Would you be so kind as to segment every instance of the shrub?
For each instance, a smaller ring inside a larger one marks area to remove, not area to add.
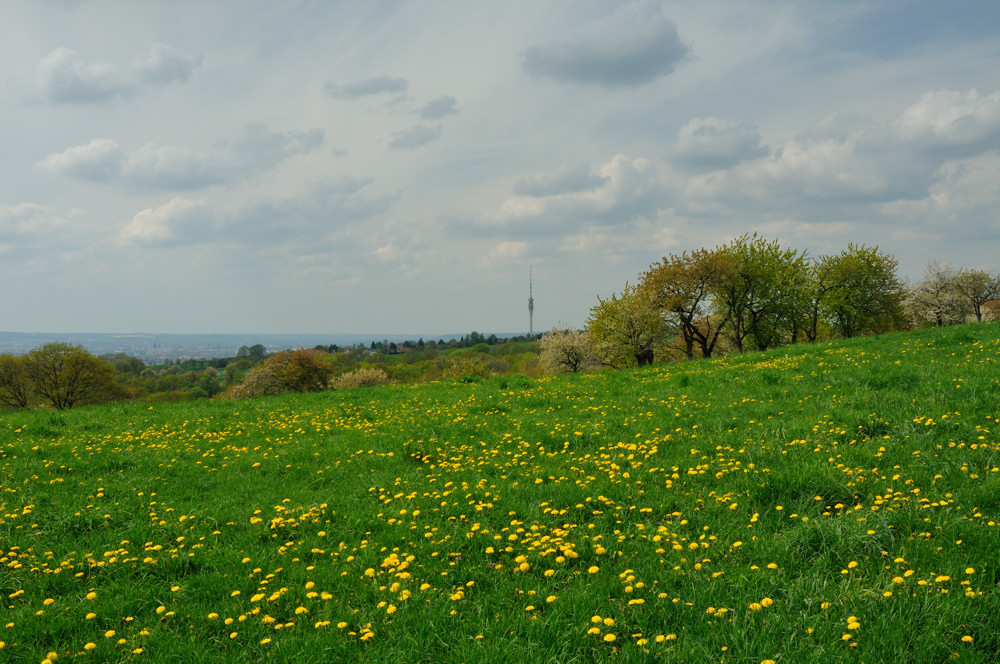
[[[472,379],[482,379],[491,377],[499,373],[484,359],[478,356],[468,355],[461,355],[449,359],[448,365],[444,368],[443,375],[444,378]]]
[[[292,392],[309,392],[327,389],[332,371],[315,352],[299,350],[297,351],[282,351],[268,358],[248,372],[240,383],[230,389],[229,396],[233,399],[241,399],[275,395]]]
[[[334,379],[332,384],[335,389],[348,389],[360,387],[367,387],[382,386],[390,384],[390,379],[384,370],[378,368],[362,367],[354,371],[343,374]]]

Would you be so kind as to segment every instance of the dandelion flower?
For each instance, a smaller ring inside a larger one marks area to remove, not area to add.
[[[588,568],[588,573],[593,574],[594,574],[600,571],[600,568],[597,566],[590,566],[592,567]]]
[[[116,633],[114,630],[109,630],[105,632],[104,636],[109,639],[114,637]]]
[[[612,642],[616,640],[616,635],[612,633],[607,633],[602,639],[606,642]]]
[[[84,645],[84,650],[90,651],[96,649],[96,644],[92,642],[89,642]]]

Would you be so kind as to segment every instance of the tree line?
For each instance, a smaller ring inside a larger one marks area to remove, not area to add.
[[[643,272],[635,284],[626,283],[622,291],[593,305],[584,331],[555,329],[541,338],[542,362],[551,371],[575,371],[594,366],[624,367],[649,364],[655,359],[702,358],[749,349],[763,350],[790,343],[891,332],[926,325],[945,325],[1000,317],[1000,276],[980,270],[958,269],[932,261],[922,281],[910,286],[898,276],[898,259],[874,247],[851,244],[839,253],[814,257],[755,234],[748,234],[713,249],[700,249],[666,256]]]
[[[377,342],[375,347],[338,348],[321,345],[311,349],[289,350],[269,353],[263,345],[241,346],[234,357],[183,360],[148,366],[141,359],[121,353],[97,357],[82,347],[59,342],[44,345],[23,355],[0,354],[0,407],[21,408],[41,406],[59,409],[104,402],[156,402],[216,398],[240,399],[286,393],[452,378],[477,380],[491,376],[515,373],[542,375],[538,360],[538,342],[525,336],[502,339],[474,332],[449,341],[405,341],[393,348],[386,342]]]

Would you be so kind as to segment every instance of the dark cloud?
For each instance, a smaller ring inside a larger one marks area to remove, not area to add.
[[[668,75],[688,56],[689,48],[680,40],[675,23],[664,17],[658,5],[643,3],[623,8],[617,12],[585,27],[567,40],[544,45],[531,46],[523,54],[522,69],[530,75],[563,83],[591,84],[607,87],[621,87],[645,85],[660,77]]]
[[[441,126],[433,127],[425,125],[417,125],[407,129],[393,133],[393,137],[389,144],[390,149],[397,150],[408,150],[417,148],[426,145],[440,136],[442,132]]]
[[[513,187],[512,191],[517,195],[535,197],[542,197],[587,191],[592,191],[607,182],[607,177],[594,173],[585,164],[580,164],[561,169],[553,173],[539,176],[533,175],[527,176],[519,180]]]
[[[33,96],[43,101],[60,104],[77,104],[98,103],[120,98],[134,97],[150,89],[188,80],[201,61],[201,57],[193,58],[182,54],[169,46],[154,43],[149,57],[135,62],[126,69],[105,63],[85,63],[76,51],[63,47],[57,48],[39,62],[35,70]]]
[[[387,75],[380,76],[347,83],[336,83],[332,81],[326,83],[323,88],[327,94],[335,98],[354,98],[387,93],[397,94],[406,92],[409,85],[407,80],[403,78],[392,78]]]
[[[459,113],[456,106],[457,101],[454,97],[448,96],[443,96],[426,103],[420,112],[420,117],[427,119],[439,119],[447,115]]]
[[[683,126],[678,133],[678,139],[672,155],[675,161],[685,166],[701,169],[715,169],[731,167],[741,162],[766,156],[769,152],[767,148],[761,144],[762,137],[757,129],[738,122],[732,122],[713,117],[694,118]]]
[[[859,206],[921,200],[929,197],[949,160],[968,159],[1000,148],[1000,92],[984,96],[974,90],[965,93],[948,91],[928,92],[891,122],[880,123],[848,115],[828,116],[791,141],[787,141],[764,158],[740,162],[731,168],[691,178],[686,188],[690,201],[709,201],[745,212],[750,209],[793,214],[800,218],[821,217],[835,210],[855,209]]]
[[[655,220],[668,203],[667,191],[655,168],[646,159],[635,159],[619,154],[592,173],[584,167],[575,167],[546,176],[533,176],[523,179],[515,189],[517,195],[504,201],[497,213],[487,213],[476,219],[442,218],[441,222],[458,232],[473,236],[516,238],[552,237],[580,232],[592,227],[620,229],[642,221]]]

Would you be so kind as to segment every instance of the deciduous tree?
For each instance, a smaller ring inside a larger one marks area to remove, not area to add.
[[[57,409],[67,409],[79,405],[109,400],[114,392],[114,369],[110,363],[91,354],[84,347],[58,342],[52,342],[30,351],[24,358],[25,369],[30,379],[33,391]]]
[[[602,363],[615,368],[633,365],[644,366],[652,363],[654,356],[654,346],[663,340],[667,332],[666,325],[655,305],[655,293],[650,289],[626,284],[621,295],[613,295],[607,299],[598,299],[598,304],[591,308],[587,326],[587,333],[591,338],[595,352]]]
[[[30,380],[22,357],[3,353],[0,357],[0,403],[13,408],[23,408],[28,406],[30,394]]]
[[[961,269],[955,277],[955,286],[971,307],[977,321],[981,322],[983,318],[983,305],[990,301],[1000,298],[1000,277],[981,270],[969,269]]]
[[[971,304],[958,287],[958,272],[949,265],[931,261],[928,265],[923,279],[910,288],[906,305],[912,319],[919,324],[928,324],[934,326],[943,326],[963,323],[972,313]]]
[[[736,351],[742,352],[747,338],[751,338],[760,351],[781,343],[784,333],[794,339],[798,324],[806,309],[805,287],[807,275],[805,252],[780,247],[777,240],[768,241],[756,234],[739,237],[730,245],[719,248],[721,277],[715,286],[713,295],[720,314],[728,321]]]
[[[729,322],[727,315],[713,316],[711,310],[713,292],[717,289],[728,274],[729,265],[718,250],[700,250],[665,257],[642,275],[642,286],[651,290],[655,295],[655,304],[668,327],[674,329],[680,335],[687,358],[693,360],[696,343],[702,357],[711,357],[722,329]]]
[[[902,283],[897,274],[898,261],[891,255],[880,252],[877,247],[850,244],[847,249],[835,255],[821,257],[814,273],[812,291],[814,298],[822,287],[826,289],[818,304],[833,330],[844,337],[852,337],[864,334],[888,331],[902,325],[905,293]]]

